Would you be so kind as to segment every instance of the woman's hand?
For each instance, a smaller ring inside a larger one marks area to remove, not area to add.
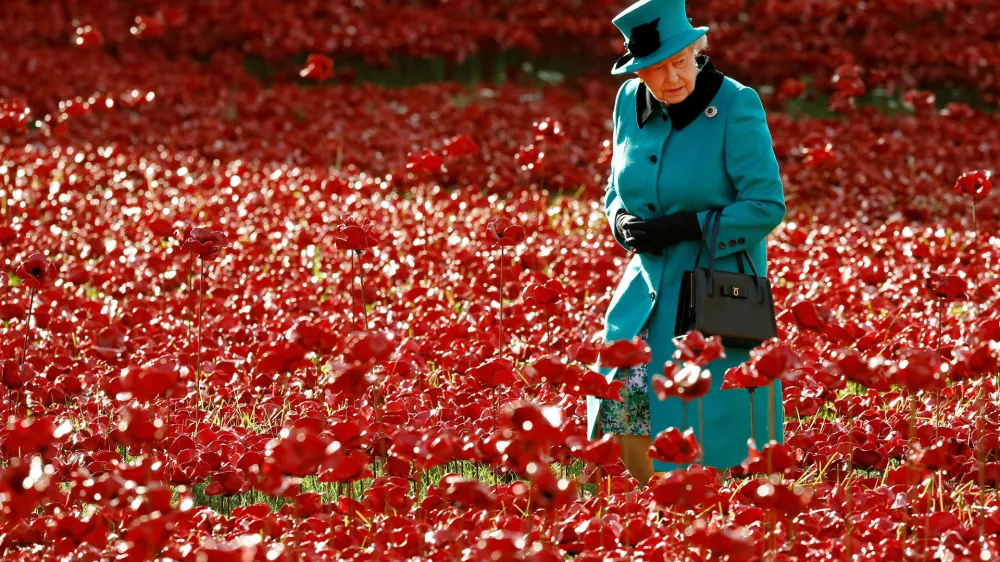
[[[640,239],[636,238],[632,229],[644,221],[638,217],[629,213],[622,211],[617,215],[615,224],[618,231],[624,239],[626,243],[634,249],[636,253],[651,253],[655,255],[661,255],[661,249],[649,243],[648,236],[644,236]]]
[[[700,240],[702,235],[701,227],[698,223],[696,212],[679,212],[648,220],[643,220],[633,215],[621,212],[616,219],[616,224],[625,241],[639,253],[652,253],[660,256],[663,248],[688,240]]]

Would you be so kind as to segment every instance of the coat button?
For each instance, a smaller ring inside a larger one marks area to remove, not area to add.
[[[656,155],[651,155],[649,158],[650,162],[654,164],[657,162],[657,158]]]
[[[720,242],[719,245],[719,249],[725,249],[726,247],[726,246],[725,242]]]
[[[729,246],[732,247],[736,245],[736,241],[734,240],[730,240],[729,242]]]
[[[648,210],[653,211],[655,211],[656,208],[654,204],[653,203],[649,203],[647,206]]]
[[[736,241],[740,244],[743,244],[745,241],[746,240],[742,237],[741,237]]]
[[[651,291],[650,294],[650,298],[651,300],[655,300],[656,293],[654,292],[656,291]]]

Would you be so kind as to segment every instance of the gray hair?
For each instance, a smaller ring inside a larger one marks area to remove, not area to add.
[[[696,56],[700,54],[704,50],[708,49],[708,41],[707,34],[704,34],[697,39],[689,45],[689,48],[692,48],[692,56]],[[697,67],[696,74],[700,72],[701,67]]]
[[[692,43],[691,46],[693,46],[693,55],[698,55],[703,51],[708,49],[708,38],[706,33]]]

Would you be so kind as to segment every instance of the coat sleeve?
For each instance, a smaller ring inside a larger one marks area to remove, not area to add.
[[[617,230],[615,226],[615,219],[618,212],[625,210],[615,182],[616,172],[614,165],[614,157],[612,157],[611,168],[606,187],[604,200],[605,212],[614,237],[618,244],[627,250],[631,250],[631,247],[625,243],[624,238]],[[620,105],[625,89],[626,82],[622,84],[617,94],[613,114],[614,131],[612,139],[612,149],[618,145],[618,128]]]
[[[763,106],[758,93],[749,86],[737,91],[729,110],[724,137],[724,160],[727,172],[737,191],[736,200],[723,208],[714,255],[720,257],[746,250],[760,242],[783,221],[786,209],[782,182]],[[709,210],[697,212],[698,223],[704,227]]]

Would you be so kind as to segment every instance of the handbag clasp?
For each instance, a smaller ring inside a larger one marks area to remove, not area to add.
[[[732,296],[735,297],[741,297],[739,287],[734,286],[733,288],[732,286]]]

